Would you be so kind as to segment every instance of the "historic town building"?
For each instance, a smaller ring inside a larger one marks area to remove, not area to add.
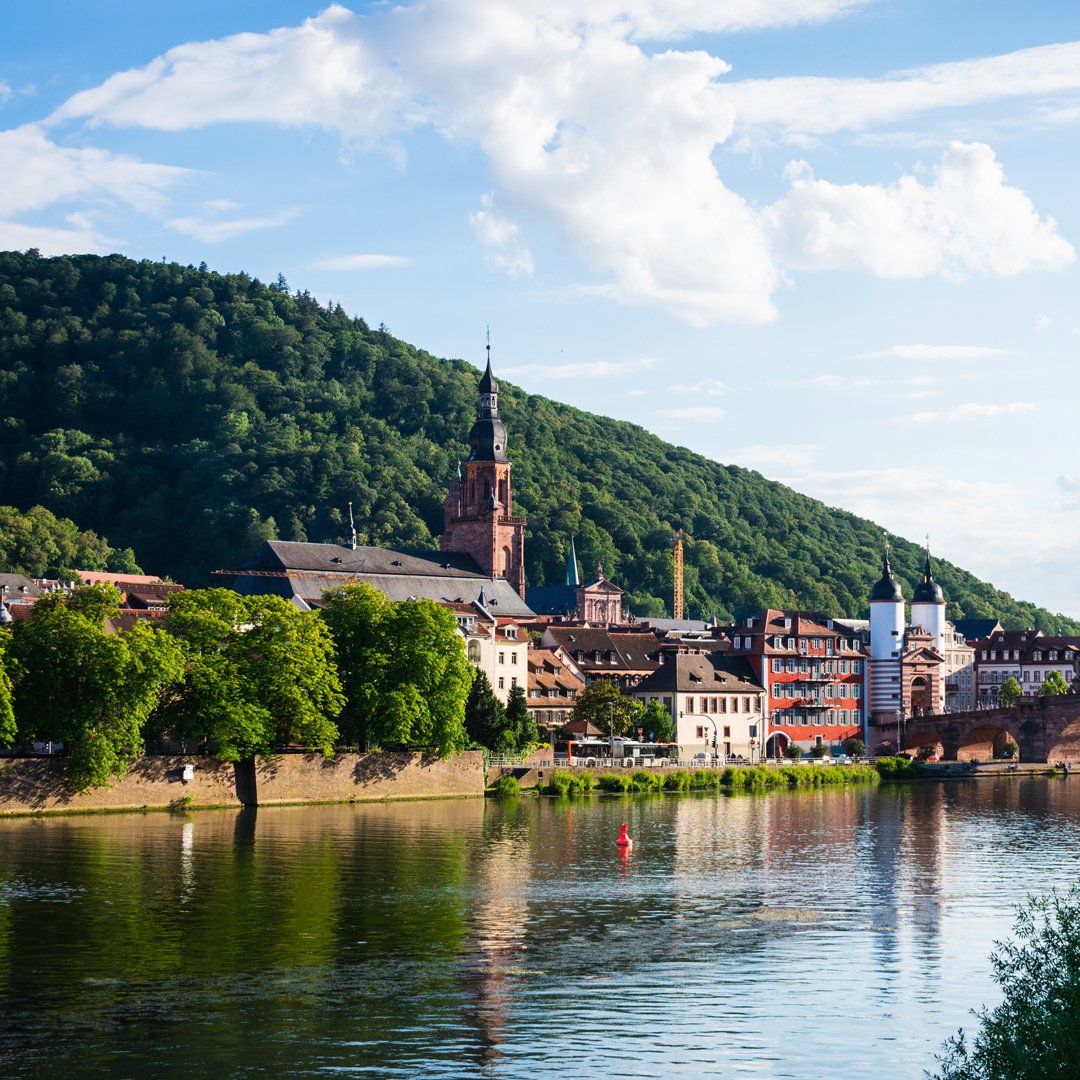
[[[702,754],[709,758],[757,760],[763,744],[767,699],[765,690],[756,679],[747,657],[730,655],[721,649],[681,644],[668,644],[661,647],[659,668],[628,692],[642,702],[659,701],[675,721],[675,739],[684,758]]]
[[[766,734],[768,756],[780,756],[792,742],[806,750],[820,744],[832,746],[850,737],[863,738],[865,709],[865,655],[863,638],[855,629],[821,613],[770,609],[732,626],[730,655],[747,657],[755,679],[767,693],[768,730]]]

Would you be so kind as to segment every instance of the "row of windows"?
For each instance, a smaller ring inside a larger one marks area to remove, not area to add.
[[[740,700],[742,704],[742,712],[749,713],[753,711],[753,698],[732,696],[710,697],[701,696],[699,700],[690,695],[686,700],[685,712],[690,713],[698,712],[706,714],[711,713],[739,713]],[[700,707],[696,707],[699,702]]]
[[[771,695],[775,698],[785,698],[811,700],[821,702],[826,698],[836,701],[850,698],[855,699],[861,699],[863,695],[863,688],[861,684],[834,684],[824,687],[822,691],[817,693],[810,691],[796,683],[786,684],[774,682]]]
[[[772,713],[772,727],[797,726],[833,726],[857,724],[861,723],[861,714],[859,710],[830,710],[824,713],[798,710],[783,710]]]
[[[793,672],[820,674],[860,674],[862,670],[862,660],[829,660],[812,665],[808,659],[790,657],[785,659],[777,657],[772,659],[771,669],[774,673]]]
[[[818,637],[812,638],[798,638],[776,635],[771,638],[770,643],[772,647],[780,649],[785,648],[794,652],[797,643],[798,651],[805,654],[809,651],[820,651],[824,647],[826,655],[832,655],[834,651],[834,642],[832,638],[823,639]],[[733,639],[733,649],[751,649],[753,640],[752,636],[744,636],[736,635]],[[839,650],[858,652],[862,650],[857,642],[844,639],[838,643]]]

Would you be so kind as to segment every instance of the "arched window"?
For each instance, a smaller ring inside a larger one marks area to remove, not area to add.
[[[469,661],[472,663],[479,663],[480,659],[480,642],[473,640],[468,643],[467,655]]]
[[[512,560],[511,549],[508,547],[504,547],[502,551],[502,572],[504,577],[509,577],[512,569]]]

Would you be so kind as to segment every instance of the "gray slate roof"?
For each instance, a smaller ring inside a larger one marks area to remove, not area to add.
[[[242,569],[266,574],[242,574],[234,578],[233,588],[244,595],[271,594],[319,601],[324,590],[355,581],[368,583],[395,601],[423,598],[438,601],[472,603],[484,592],[485,606],[496,616],[531,617],[534,613],[504,578],[492,579],[480,570],[472,556],[446,552],[426,552],[363,546],[354,550],[342,545],[267,541]]]
[[[0,573],[0,585],[6,589],[6,597],[10,600],[31,597],[39,597],[43,594],[41,589],[35,585],[31,579],[21,574],[7,573]]]
[[[661,666],[634,688],[634,693],[661,692],[717,693],[729,692],[761,693],[764,689],[756,680],[749,662],[743,657],[732,657],[718,651],[706,653],[667,653]]]

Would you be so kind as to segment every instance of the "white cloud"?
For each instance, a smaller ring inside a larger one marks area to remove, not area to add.
[[[759,471],[768,472],[775,467],[800,469],[810,466],[819,460],[823,449],[819,444],[807,443],[783,444],[778,443],[752,444],[725,451],[723,458],[728,462]]]
[[[401,152],[394,141],[421,125],[483,149],[504,213],[487,198],[470,223],[492,258],[511,273],[532,274],[534,260],[517,220],[548,227],[599,279],[592,290],[619,302],[661,308],[694,325],[772,321],[781,268],[865,267],[882,277],[1016,273],[1031,268],[1058,269],[1073,258],[1073,250],[1019,189],[1005,187],[1000,167],[988,147],[953,145],[929,185],[907,176],[890,187],[831,184],[797,172],[785,197],[762,213],[722,182],[713,155],[738,126],[812,134],[935,107],[945,99],[961,104],[1008,94],[1058,91],[1080,83],[1079,46],[1061,46],[903,73],[880,80],[768,80],[725,82],[730,65],[701,49],[646,50],[637,43],[708,32],[787,25],[836,17],[860,6],[859,0],[602,0],[586,5],[571,0],[421,0],[359,16],[336,5],[294,27],[180,45],[141,69],[122,72],[66,101],[49,120],[184,130],[224,121],[317,126],[340,134],[346,143]],[[186,226],[218,237],[222,226],[179,217]]]
[[[9,84],[0,79],[0,104],[4,103],[13,95]]]
[[[691,406],[682,408],[672,408],[659,410],[659,415],[667,418],[686,421],[693,423],[710,423],[727,416],[727,410],[721,407],[707,406]]]
[[[61,147],[51,140],[40,126],[31,124],[0,132],[0,175],[5,179],[0,186],[0,215],[16,215],[77,199],[105,199],[121,201],[142,212],[155,211],[164,204],[164,192],[193,173],[186,169],[148,163],[99,149]]]
[[[1035,323],[1035,327],[1036,333],[1041,333],[1049,328],[1052,323],[1052,319],[1044,313],[1040,313],[1036,318]]]
[[[0,250],[23,250],[36,247],[44,256],[81,253],[107,253],[115,250],[121,245],[93,228],[83,227],[68,229],[40,226],[0,220]]]
[[[191,216],[172,219],[165,223],[170,229],[195,238],[205,243],[215,243],[256,231],[279,227],[296,217],[301,212],[294,208],[269,216],[232,219],[210,219]]]
[[[938,274],[958,281],[973,273],[1009,276],[1034,268],[1059,269],[1076,259],[1071,245],[1057,234],[1053,219],[1042,220],[1024,192],[1006,185],[1003,170],[988,145],[953,143],[934,168],[934,180],[926,185],[913,176],[905,176],[892,185],[838,185],[814,179],[803,170],[793,179],[789,194],[766,210],[778,256],[788,267],[821,269],[861,266],[883,278],[914,278]]]
[[[972,346],[949,344],[911,344],[907,345],[896,345],[886,349],[858,354],[857,359],[899,359],[913,361],[975,360],[1004,356],[1008,354],[1008,350],[985,346]]]
[[[523,377],[540,377],[552,380],[564,380],[582,378],[603,378],[618,377],[653,368],[655,364],[654,358],[645,357],[634,360],[574,362],[554,365],[534,364],[505,368],[500,368],[499,375],[512,378]]]
[[[996,56],[923,67],[889,74],[880,79],[817,77],[789,77],[728,83],[725,93],[737,109],[740,133],[752,139],[774,133],[790,139],[796,135],[822,135],[848,129],[860,130],[875,124],[887,123],[935,109],[970,106],[1017,96],[1045,95],[1080,90],[1080,41],[1036,47]]]
[[[675,384],[669,385],[668,390],[674,393],[686,393],[712,397],[725,396],[731,392],[731,387],[720,380],[714,379],[706,379],[690,384]]]
[[[404,267],[410,264],[409,257],[402,256],[370,253],[372,254],[357,254],[324,258],[312,264],[314,268],[335,271],[348,271]]]
[[[482,197],[482,209],[470,215],[470,223],[478,239],[486,246],[493,261],[513,276],[533,274],[533,261],[531,253],[521,237],[519,225],[494,210],[492,197],[487,194]]]
[[[923,412],[916,414],[908,419],[918,423],[930,423],[940,421],[951,421],[972,418],[996,418],[1002,416],[1033,411],[1037,407],[1031,402],[1013,402],[1003,405],[988,403],[966,403],[958,406],[947,412]]]

